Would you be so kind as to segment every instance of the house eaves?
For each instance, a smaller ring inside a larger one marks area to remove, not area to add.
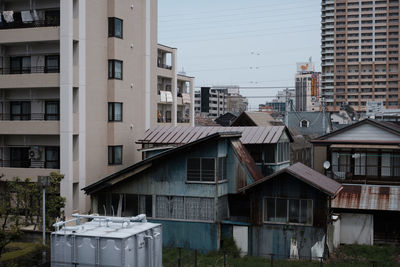
[[[241,138],[241,132],[226,132],[220,133],[218,132],[211,135],[206,136],[200,139],[194,141],[160,153],[148,158],[128,167],[110,175],[92,184],[81,189],[87,194],[91,194],[106,188],[131,177],[147,169],[156,161],[188,149],[196,145],[213,140],[224,138]]]
[[[337,195],[340,191],[343,188],[341,184],[326,176],[305,165],[301,163],[296,163],[294,164],[259,180],[247,186],[240,189],[239,192],[243,192],[254,189],[258,185],[269,180],[274,178],[284,173],[287,173],[300,180],[306,183],[323,192],[328,196],[333,197]]]

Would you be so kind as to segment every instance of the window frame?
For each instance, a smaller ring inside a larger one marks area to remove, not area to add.
[[[123,61],[121,60],[113,59],[109,59],[108,62],[108,79],[112,79],[123,80]],[[116,63],[120,63],[121,65],[121,75],[120,77],[116,77],[116,70],[115,72],[116,67]]]
[[[108,165],[122,165],[123,159],[123,146],[121,145],[114,145],[112,146],[108,146]],[[120,148],[121,150],[121,160],[120,162],[116,162],[115,151],[116,153],[116,148]],[[110,160],[110,149],[111,150],[111,154],[112,156]]]
[[[123,102],[108,102],[108,122],[122,122],[123,120]],[[116,115],[115,113],[117,104],[120,104],[120,109],[121,107],[120,114],[121,114],[120,119],[116,119]]]
[[[10,104],[10,120],[15,121],[27,121],[31,120],[31,114],[32,116],[31,109],[31,102],[29,101],[11,101]],[[20,112],[18,113],[14,113],[13,110],[13,106],[19,106],[20,108]],[[30,111],[24,112],[23,109],[24,105],[26,105],[25,108],[26,108]]]
[[[45,101],[45,109],[44,120],[47,121],[56,121],[60,120],[60,102],[58,101]],[[48,113],[48,104],[56,104],[57,106],[57,113],[53,114],[52,113]],[[49,119],[49,117],[57,117],[54,119]]]
[[[46,55],[45,58],[45,64],[44,73],[59,73],[60,71],[60,56],[58,55]],[[48,66],[48,60],[50,59],[53,58],[57,60],[57,66],[56,68]]]
[[[60,167],[60,148],[55,146],[48,146],[50,147],[45,147],[45,160],[44,165],[46,169],[59,169]],[[47,152],[50,150],[54,150],[56,153],[57,159],[53,160],[48,159],[47,154]],[[54,164],[52,167],[51,164]]]
[[[294,225],[313,226],[314,222],[314,199],[296,198],[272,197],[273,196],[264,196],[262,199],[262,222],[265,224],[281,224]],[[275,216],[273,217],[276,217],[276,212],[277,208],[276,205],[276,201],[277,199],[286,200],[286,206],[287,204],[286,213],[286,222],[270,221],[265,220],[265,218],[268,213],[268,210],[266,215],[265,210],[265,201],[268,199],[274,199],[275,201]],[[299,215],[299,219],[301,216],[301,201],[311,201],[311,222],[309,223],[303,223],[289,222],[290,214],[290,200],[295,200],[299,202],[299,209],[298,211]]]
[[[108,20],[108,37],[114,37],[118,38],[123,39],[123,20],[119,18],[115,17],[109,17]],[[116,35],[116,21],[120,21],[121,27],[121,34],[120,36]]]
[[[217,161],[215,157],[190,157],[186,159],[186,182],[189,183],[211,183],[213,184],[217,182]],[[202,171],[202,161],[204,160],[208,160],[211,159],[214,161],[214,180],[212,181],[205,181],[203,180]],[[200,160],[200,164],[199,171],[200,169],[199,178],[200,176],[199,180],[188,180],[188,161],[191,159],[196,159]],[[225,178],[224,182],[226,180]]]

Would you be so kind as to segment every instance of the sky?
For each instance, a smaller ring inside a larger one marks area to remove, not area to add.
[[[320,56],[320,35],[321,7],[320,0],[171,0],[158,0],[158,41],[162,44],[178,48],[177,62],[179,71],[184,70],[188,76],[195,76],[195,87],[218,85],[237,85],[241,86],[240,94],[249,97],[249,110],[258,110],[258,104],[271,100],[276,94],[279,87],[294,87],[294,78],[296,71],[296,63],[308,61],[311,56],[317,71],[321,71]],[[263,87],[265,88],[248,89],[243,87]]]

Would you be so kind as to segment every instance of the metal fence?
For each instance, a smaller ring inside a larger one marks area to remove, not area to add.
[[[301,257],[293,259],[288,259],[287,255],[271,254],[267,254],[256,257],[250,256],[245,256],[241,257],[227,252],[213,252],[205,255],[196,250],[192,251],[181,249],[179,247],[177,254],[169,258],[163,257],[163,267],[187,267],[191,266],[198,267],[210,266],[215,267],[254,267],[258,266],[263,267],[298,267],[334,267],[332,266],[340,267],[344,266],[353,267],[363,266],[378,267],[393,266],[393,262],[388,261],[384,262],[373,261],[364,259],[348,258],[319,258]]]
[[[60,72],[60,68],[57,66],[52,67],[40,66],[29,66],[31,67],[11,68],[1,68],[0,66],[0,75],[19,74],[26,74],[45,73],[58,73]]]

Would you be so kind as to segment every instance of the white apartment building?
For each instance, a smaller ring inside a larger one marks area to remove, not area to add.
[[[214,119],[228,112],[240,113],[247,110],[248,106],[248,100],[240,94],[240,87],[233,85],[223,86],[201,87],[200,91],[195,92],[195,113],[200,116],[207,117]]]
[[[176,74],[176,49],[157,44],[157,0],[0,0],[0,173],[9,178],[17,176],[21,178],[30,177],[35,182],[37,177],[54,171],[65,175],[59,192],[66,198],[65,214],[69,216],[73,212],[88,212],[89,201],[80,189],[106,176],[141,160],[141,155],[135,142],[148,128],[156,124],[194,125],[194,95],[193,78]],[[170,63],[166,62],[169,54]]]

